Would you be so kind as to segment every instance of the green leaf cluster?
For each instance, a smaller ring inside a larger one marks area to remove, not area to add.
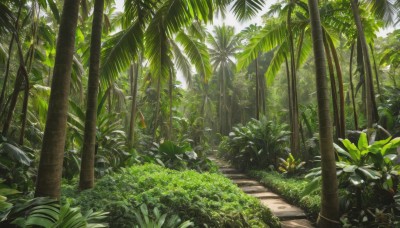
[[[79,205],[84,209],[89,209],[110,211],[109,221],[110,227],[132,227],[137,221],[133,212],[143,203],[147,205],[150,210],[156,207],[163,213],[176,214],[183,220],[191,220],[196,227],[278,227],[277,218],[272,216],[271,212],[260,204],[258,200],[245,194],[229,180],[217,174],[204,173],[200,174],[194,171],[175,171],[152,164],[148,164],[124,169],[121,173],[107,176],[99,180],[94,188],[80,193],[68,190],[72,187],[63,186],[64,196],[74,198],[73,205]]]

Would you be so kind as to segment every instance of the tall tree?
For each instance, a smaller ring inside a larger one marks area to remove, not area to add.
[[[64,0],[63,12],[60,23],[58,38],[57,42],[56,53],[50,97],[45,129],[44,134],[36,185],[35,196],[46,196],[54,198],[59,198],[61,185],[62,169],[64,154],[66,127],[68,108],[68,99],[75,41],[75,34],[77,25],[80,0]]]
[[[104,0],[95,0],[93,13],[93,17],[90,52],[89,73],[88,83],[87,104],[85,126],[82,154],[79,187],[81,190],[85,189],[92,188],[94,184],[94,164],[96,144],[96,133],[97,111],[97,104],[99,84],[100,66],[101,42],[104,5]]]
[[[365,74],[365,81],[364,79],[366,96],[365,100],[366,110],[367,128],[372,128],[373,124],[378,121],[378,115],[375,98],[375,94],[373,84],[373,78],[372,67],[369,55],[367,42],[365,36],[361,19],[359,11],[358,2],[357,0],[350,0],[358,35],[358,39],[360,40],[361,49],[362,53],[364,70]]]
[[[234,33],[234,27],[223,25],[214,27],[213,35],[209,36],[208,41],[210,45],[210,55],[215,74],[219,79],[219,111],[220,133],[223,134],[227,134],[230,129],[229,123],[230,115],[230,109],[227,98],[229,94],[227,88],[233,74],[234,66],[233,58],[236,54],[239,48],[238,43],[236,37]]]
[[[318,106],[319,128],[322,174],[321,213],[320,211],[318,222],[319,227],[340,227],[339,217],[338,188],[336,173],[336,164],[333,144],[332,127],[330,117],[328,88],[327,84],[324,48],[322,30],[317,0],[308,0],[311,23],[312,36],[314,53],[314,58],[316,69],[316,76],[317,94]]]

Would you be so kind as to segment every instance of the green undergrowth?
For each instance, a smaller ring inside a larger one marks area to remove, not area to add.
[[[135,222],[134,210],[144,203],[150,208],[158,207],[163,213],[176,214],[183,220],[191,220],[198,227],[279,227],[279,220],[273,216],[269,210],[262,206],[258,200],[245,194],[229,180],[218,174],[205,173],[201,174],[194,171],[176,171],[152,164],[124,168],[122,172],[106,176],[97,181],[96,185],[93,189],[84,191],[80,193],[76,191],[74,186],[63,185],[63,196],[73,199],[72,204],[81,206],[83,210],[93,209],[106,211],[110,212],[108,224],[112,227],[132,227]]]
[[[282,175],[276,172],[254,171],[249,171],[248,175],[258,180],[267,187],[280,195],[289,202],[299,206],[304,209],[309,217],[316,220],[318,214],[320,210],[320,201],[321,203],[320,195],[320,191],[316,191],[310,194],[303,197],[302,193],[309,182],[310,181],[306,179],[290,178],[282,177]]]

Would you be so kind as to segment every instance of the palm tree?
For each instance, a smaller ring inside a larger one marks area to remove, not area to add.
[[[92,188],[94,184],[94,162],[96,142],[96,132],[97,110],[98,104],[97,104],[99,84],[100,66],[101,42],[104,5],[104,0],[95,0],[93,12],[92,34],[91,35],[90,52],[89,73],[88,84],[87,103],[84,138],[81,163],[80,176],[79,189],[83,190],[85,189]]]
[[[219,86],[219,106],[218,110],[219,115],[220,131],[221,134],[226,134],[230,129],[229,121],[230,117],[230,108],[227,102],[228,93],[227,88],[229,81],[232,81],[233,70],[235,66],[233,59],[237,53],[238,49],[239,49],[238,40],[235,35],[234,28],[230,26],[223,25],[214,27],[213,34],[209,36],[208,41],[210,45],[210,51],[211,61],[214,69],[215,75],[219,78],[218,82]]]
[[[314,54],[314,58],[316,69],[317,95],[318,105],[319,127],[320,143],[322,174],[322,189],[321,210],[318,222],[319,227],[340,227],[339,216],[338,189],[336,173],[336,164],[333,146],[333,140],[331,123],[330,119],[328,87],[327,86],[325,60],[323,38],[322,29],[320,19],[318,4],[318,0],[308,0],[311,23],[312,34]]]
[[[64,153],[65,137],[68,108],[68,97],[70,86],[70,82],[74,49],[75,41],[75,33],[77,25],[80,0],[70,0],[64,2],[62,17],[61,18],[57,44],[55,63],[53,71],[53,77],[45,130],[44,134],[36,185],[35,196],[46,196],[54,198],[59,198],[61,184],[62,168]]]
[[[358,38],[360,42],[363,60],[363,63],[365,75],[365,81],[364,79],[365,85],[366,97],[365,99],[367,124],[367,128],[372,128],[373,124],[378,121],[378,115],[375,98],[375,94],[373,84],[372,68],[369,55],[367,42],[364,33],[360,15],[359,11],[358,2],[357,0],[350,0],[352,10],[357,30]]]

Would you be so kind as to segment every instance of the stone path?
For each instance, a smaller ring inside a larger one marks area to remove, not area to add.
[[[273,214],[279,218],[281,222],[282,228],[307,228],[314,227],[308,219],[307,221],[304,211],[298,207],[297,207],[286,202],[278,195],[272,192],[263,186],[258,182],[254,180],[250,179],[244,174],[233,168],[227,163],[218,159],[212,157],[209,159],[213,161],[219,166],[219,170],[228,178],[239,187],[246,193],[251,196],[255,197],[259,199],[263,205],[269,208]]]

